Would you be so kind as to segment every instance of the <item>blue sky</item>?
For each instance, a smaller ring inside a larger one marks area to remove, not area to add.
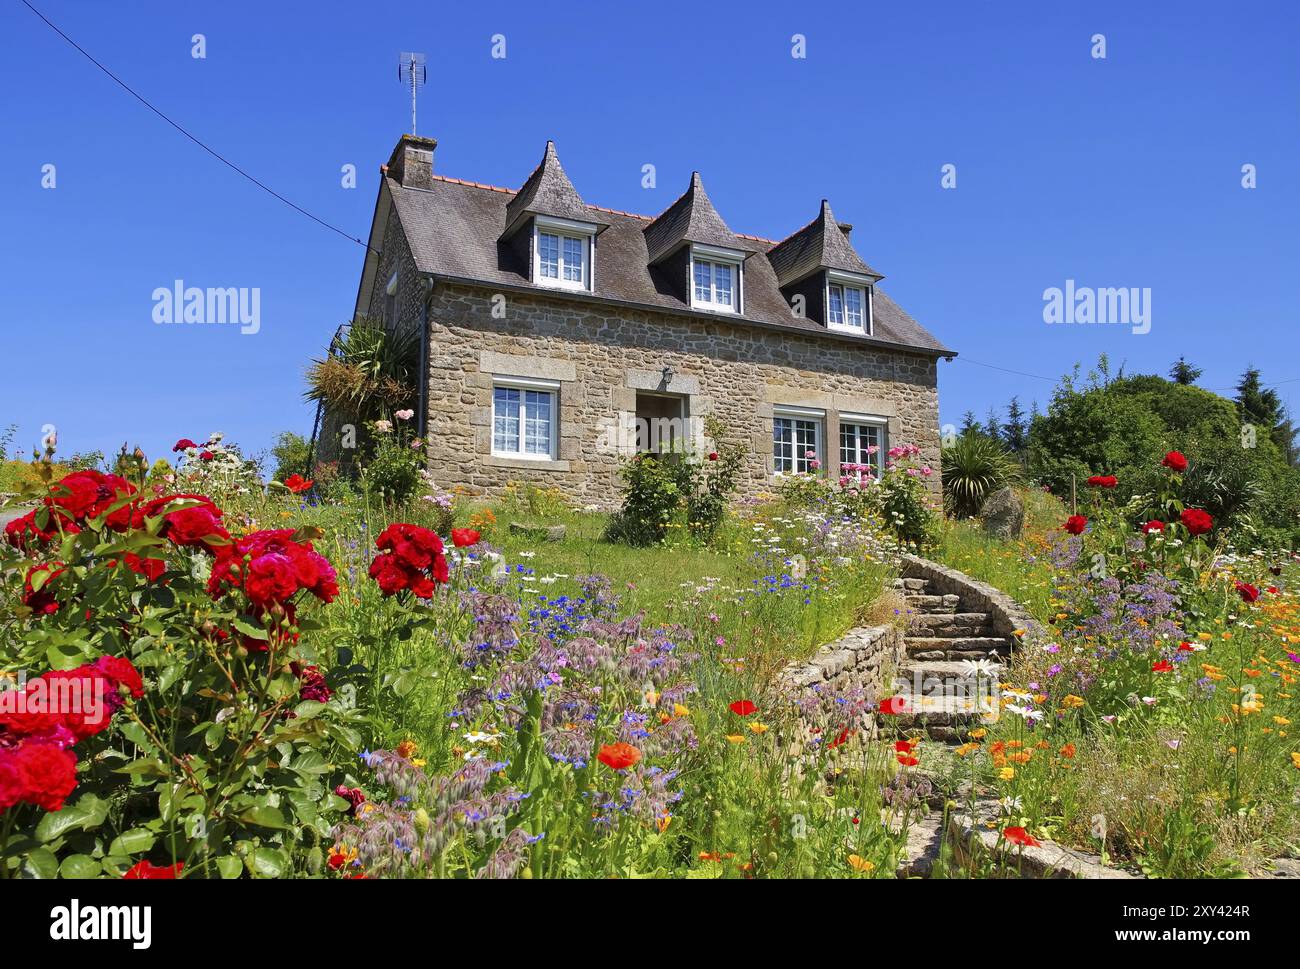
[[[825,196],[895,300],[966,359],[940,365],[941,420],[1003,404],[1013,394],[1047,403],[1053,382],[987,368],[972,361],[1052,378],[1105,352],[1132,371],[1164,373],[1180,352],[1206,370],[1200,385],[1227,391],[1250,362],[1300,410],[1300,328],[1296,327],[1300,145],[1300,60],[1293,55],[1300,3],[939,1],[924,4],[654,3],[403,5],[401,16],[358,2],[198,3],[32,0],[52,21],[179,123],[284,195],[352,236],[366,237],[381,165],[409,121],[409,103],[394,74],[399,49],[428,53],[428,83],[420,98],[420,133],[438,137],[438,173],[517,188],[553,138],[567,171],[587,202],[653,215],[669,205],[696,168],[732,229],[780,239],[811,219]],[[301,401],[303,367],[352,310],[365,250],[284,206],[205,154],[102,75],[16,0],[0,1],[3,193],[0,427],[16,421],[24,447],[55,423],[64,452],[140,444],[154,458],[175,440],[221,430],[250,452],[266,448],[281,429],[309,433],[313,411]],[[154,325],[151,294],[178,278],[190,285],[261,288],[261,330]],[[1042,292],[1069,279],[1081,286],[1151,288],[1151,332],[1141,336],[1122,326],[1045,325]],[[357,165],[358,187],[341,188],[342,165]],[[644,163],[657,166],[657,188],[640,187]],[[1242,188],[1242,165],[1256,165],[1258,188]],[[793,34],[806,35],[807,58],[791,58]],[[42,166],[56,165],[56,189],[41,188]],[[956,165],[957,188],[941,188],[943,165]],[[1091,57],[1093,34],[1106,35],[1106,59]],[[207,58],[191,57],[193,34],[205,34]],[[506,58],[490,57],[493,34],[506,36]]]

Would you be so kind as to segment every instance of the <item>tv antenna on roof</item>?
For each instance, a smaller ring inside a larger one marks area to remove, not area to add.
[[[409,83],[411,98],[411,135],[416,134],[416,111],[417,89],[426,82],[426,59],[424,53],[410,52],[401,52],[399,56],[398,77],[400,82]]]

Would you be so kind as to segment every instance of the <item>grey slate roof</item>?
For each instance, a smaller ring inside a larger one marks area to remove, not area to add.
[[[768,253],[768,258],[782,286],[790,285],[821,269],[832,269],[884,278],[861,259],[850,243],[844,228],[835,218],[827,200],[823,199],[818,217],[809,224],[773,247]]]
[[[506,206],[506,235],[511,234],[526,216],[536,214],[590,222],[588,209],[562,168],[552,141],[548,141],[541,162]]]
[[[656,263],[673,252],[686,242],[710,245],[753,252],[755,247],[736,236],[717,212],[704,189],[698,172],[693,172],[689,189],[644,229],[650,264]]]
[[[562,300],[598,299],[695,318],[718,318],[721,314],[697,310],[684,303],[660,267],[652,267],[645,228],[656,219],[587,205],[576,219],[609,225],[597,240],[594,293],[586,295],[534,286],[514,250],[500,240],[506,227],[508,205],[520,193],[434,174],[429,189],[407,188],[391,177],[384,178],[418,270],[437,277],[511,289],[525,289]],[[757,251],[746,261],[743,289],[743,315],[726,315],[724,319],[866,344],[894,345],[938,356],[953,353],[876,287],[873,306],[874,330],[873,337],[841,336],[810,320],[796,317],[780,291],[776,273],[764,254],[777,245],[769,240],[735,236],[728,246]]]

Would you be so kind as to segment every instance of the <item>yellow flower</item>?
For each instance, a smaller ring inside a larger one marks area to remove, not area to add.
[[[1062,699],[1062,707],[1068,709],[1082,707],[1085,703],[1083,698],[1073,694],[1069,694]]]
[[[1291,722],[1290,720],[1284,717],[1280,716],[1274,716],[1272,721],[1276,724],[1280,726],[1288,726]]]
[[[1212,634],[1202,632],[1197,634],[1197,638],[1203,641],[1211,641],[1213,638]]]
[[[1300,769],[1300,752],[1292,752],[1290,755],[1293,765],[1296,769]]]
[[[397,755],[405,760],[410,760],[414,754],[418,752],[418,746],[413,740],[406,740],[398,744],[396,751]]]
[[[854,871],[867,872],[874,870],[875,866],[873,862],[862,858],[856,854],[852,854],[848,856],[848,862],[850,866]]]
[[[741,744],[745,742],[744,735],[732,734],[730,735],[726,735],[726,739],[733,744]]]
[[[766,725],[759,722],[754,722],[749,725],[749,729],[756,734],[762,734],[768,731],[768,727]]]
[[[972,738],[977,739],[983,738],[987,732],[985,728],[979,728],[969,732],[969,736]]]
[[[672,817],[670,814],[666,814],[656,820],[656,825],[659,832],[662,833],[666,831],[671,821]]]
[[[999,772],[1000,779],[1005,780],[1012,780],[1015,776],[1015,768],[1008,766],[1002,768]]]
[[[689,715],[690,713],[689,709],[680,703],[676,703],[673,707],[673,715],[676,717],[684,717]]]

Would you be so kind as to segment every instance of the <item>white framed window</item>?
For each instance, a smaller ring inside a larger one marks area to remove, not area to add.
[[[863,415],[841,414],[839,423],[840,437],[840,457],[841,473],[851,476],[860,472],[863,467],[873,468],[878,478],[883,469],[884,456],[887,449],[887,423],[886,419]]]
[[[559,382],[521,378],[497,377],[493,383],[491,454],[496,456],[537,460],[555,460],[557,453],[559,414]]]
[[[828,328],[848,332],[870,335],[872,331],[872,299],[873,287],[869,277],[829,271],[827,275],[826,302]]]
[[[691,306],[695,308],[734,313],[741,313],[741,289],[743,254],[733,250],[697,245],[691,247],[690,274]]]
[[[591,290],[594,277],[594,243],[596,226],[570,220],[538,216],[534,221],[534,253],[533,280],[536,284],[557,288]]]
[[[824,425],[824,412],[807,408],[781,407],[774,410],[773,425],[773,471],[777,474],[817,472],[822,466],[822,429]]]

